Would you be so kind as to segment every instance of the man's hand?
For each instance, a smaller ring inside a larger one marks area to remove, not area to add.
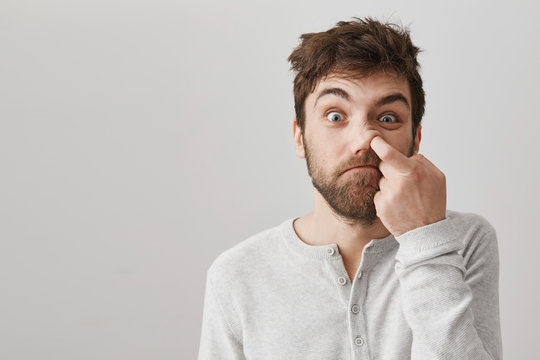
[[[387,229],[396,237],[406,232],[422,226],[428,225],[445,219],[446,205],[446,186],[445,175],[432,163],[426,158],[419,154],[408,157],[394,148],[378,135],[371,142],[371,147],[382,160],[379,167],[383,175],[380,180],[379,185],[380,190],[375,194],[374,201],[378,216]]]

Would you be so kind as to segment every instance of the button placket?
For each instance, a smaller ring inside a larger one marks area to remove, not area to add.
[[[371,268],[377,259],[368,251],[369,247],[365,247],[363,252],[360,264],[357,270],[356,277],[352,279],[353,283],[350,299],[349,297],[349,307],[348,318],[350,322],[350,329],[349,338],[352,343],[353,351],[355,359],[365,358],[369,358],[369,347],[366,338],[367,330],[366,323],[366,312],[370,311],[364,307],[366,299],[368,278],[368,274]]]
[[[339,297],[346,309],[351,305],[349,304],[351,289],[349,278],[346,274],[346,270],[344,267],[342,258],[336,245],[332,244],[321,249],[321,254],[324,259],[325,266],[330,277],[328,280],[335,284],[335,289],[339,295]]]

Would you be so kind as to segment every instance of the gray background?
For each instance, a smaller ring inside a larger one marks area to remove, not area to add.
[[[229,1],[199,2],[155,0],[63,1],[0,0],[0,359],[194,359],[198,349],[206,270],[218,254],[251,235],[312,209],[312,189],[303,160],[295,157],[292,136],[292,78],[286,59],[302,33],[326,30],[340,20],[369,15],[410,25],[413,40],[426,51],[420,57],[427,98],[421,152],[446,173],[448,181],[448,205],[450,209],[483,214],[498,230],[501,267],[501,313],[505,358],[530,359],[536,358],[539,311],[537,218],[539,214],[539,125],[537,109],[540,91],[539,2],[530,1],[436,2],[368,1]]]

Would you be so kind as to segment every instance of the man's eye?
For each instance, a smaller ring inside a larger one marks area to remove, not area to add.
[[[343,120],[343,116],[339,113],[334,111],[329,113],[328,113],[327,117],[330,122],[338,122],[342,120]]]
[[[396,117],[392,115],[388,114],[384,115],[379,118],[379,121],[387,123],[394,123],[398,121]]]

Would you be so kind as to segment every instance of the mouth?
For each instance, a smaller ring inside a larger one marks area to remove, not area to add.
[[[366,164],[368,165],[363,165],[354,167],[346,170],[344,173],[351,171],[360,170],[372,170],[379,171],[378,166],[370,164]]]

